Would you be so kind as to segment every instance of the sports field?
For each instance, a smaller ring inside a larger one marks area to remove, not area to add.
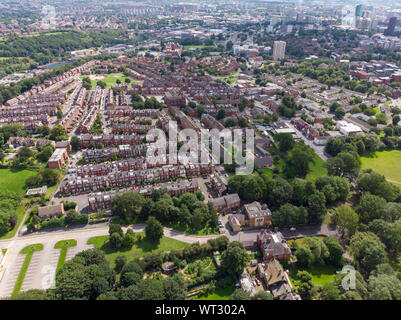
[[[391,151],[386,151],[376,152],[372,155],[366,156],[361,157],[362,165],[362,170],[371,169],[383,175],[391,182],[396,183],[401,185],[401,150],[393,150]]]

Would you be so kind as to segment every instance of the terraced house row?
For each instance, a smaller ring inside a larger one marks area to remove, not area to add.
[[[88,148],[92,144],[101,144],[105,147],[117,146],[122,145],[127,145],[134,146],[143,143],[145,136],[143,135],[116,135],[112,134],[108,135],[107,134],[101,135],[85,134],[80,135],[81,140],[81,144],[82,148]]]
[[[142,157],[146,155],[147,147],[148,149],[148,144],[142,144],[133,146],[127,145],[119,145],[118,147],[101,149],[96,149],[92,150],[88,149],[83,151],[82,154],[83,162],[85,163],[98,162],[102,162],[106,160],[111,160],[114,158],[123,158],[121,159],[129,158]]]
[[[156,185],[152,185],[142,186],[132,190],[139,193],[146,198],[150,196],[153,190],[162,189],[166,189],[170,196],[174,197],[178,197],[185,193],[193,193],[200,189],[196,181],[176,181],[178,182],[173,182],[161,183]],[[89,194],[88,198],[89,208],[91,211],[96,212],[100,210],[106,210],[110,209],[111,205],[111,201],[114,196],[123,191],[119,191],[101,192]]]
[[[74,174],[68,175],[66,177],[60,185],[60,192],[64,194],[73,194],[71,195],[100,191],[109,188],[113,189],[118,188],[142,185],[148,183],[153,183],[157,181],[164,181],[170,179],[177,179],[211,174],[215,171],[215,166],[201,165],[180,166],[174,165],[167,165],[161,168],[156,168],[132,171],[117,171],[104,176],[95,176],[84,178]]]
[[[131,117],[149,117],[153,119],[157,118],[160,112],[159,110],[151,109],[133,109],[132,107],[120,106],[116,106],[114,107],[108,108],[107,112],[108,118],[112,119],[114,118]]]
[[[107,175],[113,172],[124,171],[132,171],[149,169],[162,167],[166,165],[165,163],[147,161],[147,158],[143,157],[138,158],[125,160],[108,162],[97,164],[91,164],[77,167],[69,169],[68,174],[71,175],[76,175],[82,177],[100,176]],[[197,175],[201,175],[208,174],[215,171],[215,166],[212,164],[204,165],[188,165],[184,166],[186,171],[189,175],[193,174]]]

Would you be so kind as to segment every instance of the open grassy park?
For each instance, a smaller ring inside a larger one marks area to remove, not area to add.
[[[0,189],[15,192],[22,196],[25,192],[25,183],[26,179],[37,174],[37,172],[30,170],[3,169],[0,169]]]
[[[16,193],[22,197],[26,192],[25,185],[25,180],[29,177],[37,174],[35,171],[29,170],[1,169],[0,170],[0,190],[9,191]],[[25,211],[25,206],[22,204],[16,208],[17,220],[16,226],[12,230],[5,234],[0,237],[0,239],[6,239],[10,238],[14,236],[19,226],[22,221]]]
[[[121,84],[125,84],[125,79],[127,79],[127,78],[131,80],[131,83],[137,83],[139,82],[131,78],[126,76],[122,73],[113,73],[103,77],[99,77],[99,79],[97,80],[91,80],[92,87],[93,89],[96,85],[98,80],[100,80],[106,83],[107,87],[106,85],[107,88],[111,88],[112,85],[116,85],[117,84],[117,80],[121,80]],[[81,76],[81,80],[82,79],[86,76]]]
[[[169,251],[173,249],[180,249],[185,247],[188,244],[171,238],[165,237],[161,239],[159,244],[152,243],[144,237],[144,233],[136,233],[136,237],[140,236],[140,239],[133,245],[131,249],[127,249],[123,248],[116,250],[111,248],[105,243],[109,236],[102,236],[94,237],[88,240],[88,244],[93,244],[95,247],[104,251],[106,255],[107,260],[110,262],[112,267],[114,267],[114,263],[117,256],[122,255],[126,256],[128,261],[138,258],[146,254],[151,253],[164,252]]]
[[[393,183],[401,184],[401,150],[393,150],[391,151],[385,151],[377,152],[361,157],[362,165],[362,170],[371,169],[385,176],[387,180]]]

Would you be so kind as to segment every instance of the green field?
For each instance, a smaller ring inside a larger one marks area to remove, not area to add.
[[[18,194],[23,195],[25,192],[25,182],[28,177],[33,176],[37,174],[37,172],[29,170],[4,169],[0,169],[0,189],[6,190],[18,193]]]
[[[314,163],[310,163],[310,170],[311,170],[307,176],[306,177],[307,180],[311,181],[315,181],[317,177],[323,176],[327,176],[327,170],[324,165],[325,165],[325,162],[317,155],[316,154],[314,159],[315,161]]]
[[[77,241],[75,239],[71,239],[69,240],[63,240],[56,243],[54,247],[56,249],[61,249],[59,258],[57,266],[57,270],[62,267],[65,262],[66,257],[68,250],[68,248],[73,247],[74,247],[77,245]]]
[[[107,84],[107,88],[111,88],[112,85],[116,85],[117,80],[121,80],[121,84],[125,84],[125,79],[129,78],[131,81],[130,85],[131,84],[134,83],[141,84],[138,82],[131,78],[126,76],[122,73],[115,73],[107,75],[105,78],[104,78],[100,80],[104,82]],[[93,89],[96,85],[98,80],[91,80],[92,87]],[[81,80],[82,79],[86,76],[81,76]]]
[[[41,244],[33,244],[35,245],[30,245],[21,250],[20,254],[26,254],[26,256],[15,285],[12,295],[14,295],[18,294],[21,288],[27,271],[34,252],[43,250],[43,245]]]
[[[362,170],[373,169],[374,171],[383,175],[391,182],[401,184],[401,170],[400,172],[401,164],[401,150],[393,150],[391,151],[387,151],[375,152],[374,154],[361,157],[362,165]]]
[[[169,251],[173,249],[177,249],[184,248],[188,244],[171,238],[165,237],[161,239],[159,244],[155,244],[151,242],[144,238],[136,242],[131,249],[127,249],[121,248],[120,250],[116,250],[108,247],[105,242],[110,236],[99,236],[88,239],[88,244],[93,244],[97,248],[103,250],[106,254],[106,259],[110,262],[112,267],[114,267],[114,262],[116,257],[120,255],[126,256],[128,261],[138,258],[145,255],[149,253],[164,252]],[[136,237],[139,234],[144,235],[144,233],[135,233]]]
[[[309,268],[305,270],[310,273],[312,277],[312,281],[314,285],[322,286],[333,281],[337,270],[334,266],[330,265],[313,265]],[[294,281],[298,280],[297,279],[296,275],[298,270],[298,268],[294,266],[295,267],[290,267],[288,268],[290,272],[289,277],[293,285],[294,285]]]
[[[229,300],[229,298],[234,291],[235,291],[235,287],[233,286],[229,286],[224,288],[218,289],[217,288],[214,292],[207,295],[200,295],[196,296],[197,299],[202,300]]]

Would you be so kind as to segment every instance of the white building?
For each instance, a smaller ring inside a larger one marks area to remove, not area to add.
[[[337,121],[336,127],[338,128],[341,133],[345,136],[349,136],[362,132],[362,129],[358,126],[352,123],[345,121]]]
[[[285,54],[286,42],[284,41],[274,41],[273,54],[273,60],[280,60],[285,58]]]

